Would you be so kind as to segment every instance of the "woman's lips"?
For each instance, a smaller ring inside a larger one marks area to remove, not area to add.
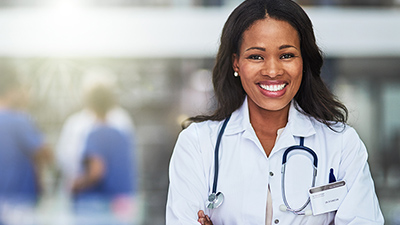
[[[285,94],[286,90],[287,83],[285,82],[259,82],[258,85],[260,89],[262,94],[268,97],[270,97],[275,98],[280,97]]]

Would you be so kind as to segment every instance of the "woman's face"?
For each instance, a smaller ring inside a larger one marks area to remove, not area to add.
[[[300,40],[297,31],[287,22],[268,18],[256,21],[250,28],[243,33],[243,39],[240,48],[240,55],[233,54],[233,69],[239,74],[243,88],[248,95],[249,107],[255,107],[270,111],[279,111],[288,108],[290,102],[294,97],[299,89],[302,78],[303,62],[300,47]]]

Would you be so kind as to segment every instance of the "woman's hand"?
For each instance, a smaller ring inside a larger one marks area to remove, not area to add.
[[[213,225],[213,224],[208,215],[205,215],[204,211],[202,210],[201,209],[198,213],[198,222],[202,225]]]

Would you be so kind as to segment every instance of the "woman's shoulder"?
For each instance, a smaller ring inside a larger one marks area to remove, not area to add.
[[[219,121],[207,120],[206,121],[198,122],[193,122],[187,127],[181,131],[181,135],[183,133],[191,133],[195,132],[199,133],[210,133],[210,131],[213,131],[219,127],[222,122],[223,121]]]
[[[207,120],[206,121],[198,122],[193,122],[187,127],[180,132],[178,138],[178,142],[183,142],[200,143],[200,142],[204,144],[211,141],[212,137],[216,135],[220,127],[221,121],[217,121]]]
[[[317,135],[321,135],[323,134],[327,139],[327,141],[331,141],[335,142],[340,141],[343,145],[347,145],[360,144],[362,141],[358,133],[354,127],[350,125],[350,124],[337,122],[337,123],[332,122],[332,123],[328,125],[314,119],[312,119],[313,124]]]
[[[337,122],[330,122],[326,124],[314,118],[311,118],[312,123],[317,133],[321,132],[332,136],[341,136],[353,138],[359,138],[359,136],[357,132],[353,126],[347,123]]]
[[[221,122],[215,121],[205,121],[203,122],[195,122],[191,124],[186,128],[181,131],[178,136],[174,149],[174,158],[178,159],[179,158],[181,159],[187,157],[191,159],[201,157],[205,157],[207,158],[212,157],[212,153],[214,148],[214,143],[216,138],[212,136],[216,136],[218,131],[218,124]]]
[[[340,123],[332,124],[331,127],[328,126],[323,123],[316,121],[314,126],[315,130],[315,138],[319,142],[323,141],[325,146],[331,146],[327,148],[331,151],[336,152],[340,154],[342,159],[353,159],[357,156],[360,160],[365,159],[368,157],[368,153],[364,143],[355,128],[348,124]]]

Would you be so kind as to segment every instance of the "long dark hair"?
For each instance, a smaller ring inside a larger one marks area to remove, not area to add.
[[[311,21],[302,8],[296,3],[291,0],[246,0],[233,11],[226,22],[222,31],[219,50],[216,59],[216,63],[214,67],[212,80],[217,101],[217,109],[212,115],[202,115],[189,118],[189,121],[195,122],[199,122],[207,120],[221,121],[241,106],[246,96],[246,94],[239,79],[233,76],[233,54],[240,54],[239,50],[241,45],[243,33],[256,21],[264,19],[267,15],[271,18],[287,22],[293,26],[298,32],[300,39],[300,44],[303,61],[303,78],[299,89],[294,98],[305,114],[314,118],[330,127],[334,124],[338,122],[346,123],[348,115],[347,109],[343,104],[339,102],[323,82],[320,75],[323,62],[323,58],[320,50],[316,44],[313,28]]]

